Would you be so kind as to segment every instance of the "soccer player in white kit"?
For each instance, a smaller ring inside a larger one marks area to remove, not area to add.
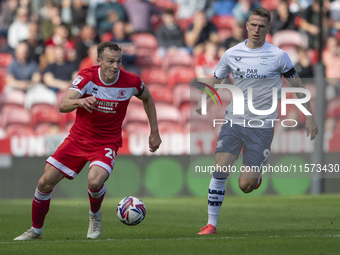
[[[265,119],[276,119],[277,110],[267,115],[255,115],[248,109],[247,94],[249,86],[253,89],[252,98],[254,108],[258,110],[266,110],[271,108],[272,104],[273,88],[277,88],[279,96],[282,85],[282,76],[284,76],[292,87],[305,88],[298,76],[290,59],[286,53],[272,44],[266,42],[265,38],[270,29],[270,12],[266,9],[261,7],[251,10],[246,27],[248,34],[248,39],[227,50],[222,57],[216,67],[213,79],[209,82],[211,86],[221,83],[223,79],[232,73],[234,84],[243,92],[245,99],[243,116],[233,114],[233,102],[227,107],[226,116],[227,123],[222,126],[216,147],[215,158],[216,166],[227,167],[232,166],[243,147],[243,165],[239,180],[239,187],[245,193],[251,192],[259,187],[261,183],[261,168],[267,161],[270,154],[270,147],[274,133],[274,128],[272,122]],[[225,191],[225,183],[229,173],[220,171],[213,174],[209,187],[208,198],[208,223],[198,234],[202,235],[211,234],[216,234],[217,220],[224,197]],[[318,133],[318,128],[312,115],[307,115],[305,123],[305,130],[312,141]],[[260,127],[250,127],[247,120],[258,120],[264,124]],[[311,114],[311,108],[309,102],[302,104]],[[198,102],[196,110],[201,115],[201,102]],[[304,94],[296,93],[298,98],[305,98]]]

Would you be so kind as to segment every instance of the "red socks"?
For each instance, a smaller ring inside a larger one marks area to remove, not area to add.
[[[104,184],[103,185],[99,190],[95,191],[88,188],[88,192],[90,203],[91,212],[93,213],[97,213],[100,209],[102,202],[103,201],[106,190],[106,188]]]
[[[50,192],[43,192],[39,191],[36,187],[36,189],[34,197],[32,204],[32,226],[35,228],[42,228],[43,226],[45,217],[49,210],[52,189]]]

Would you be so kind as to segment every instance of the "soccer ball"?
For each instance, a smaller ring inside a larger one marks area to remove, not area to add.
[[[119,202],[116,212],[118,217],[120,221],[127,225],[136,225],[143,221],[144,217],[145,219],[146,211],[145,204],[138,198],[131,196],[127,197],[126,197]]]

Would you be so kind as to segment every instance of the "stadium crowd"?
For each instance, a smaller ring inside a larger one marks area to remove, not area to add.
[[[147,85],[155,100],[158,113],[160,131],[183,132],[190,132],[190,78],[208,78],[212,76],[216,65],[225,50],[245,40],[245,24],[250,10],[261,5],[272,12],[271,32],[267,36],[267,41],[285,50],[291,58],[300,77],[305,79],[306,88],[310,90],[314,99],[316,95],[316,87],[313,83],[314,69],[319,59],[318,55],[319,13],[319,0],[146,0],[1,0],[0,10],[0,139],[11,135],[54,134],[68,131],[74,121],[75,113],[60,114],[58,110],[59,103],[79,70],[96,64],[97,53],[95,48],[100,41],[113,41],[119,44],[123,50],[123,68],[140,76]],[[340,132],[340,0],[324,0],[323,5],[323,54],[322,60],[325,65],[325,76],[327,80],[326,95],[328,102],[326,116],[326,131]],[[139,132],[149,130],[146,116],[137,101],[132,100],[124,126],[124,131],[130,133],[134,131],[130,123],[140,122]],[[292,109],[288,115],[293,118],[303,118],[297,109]]]

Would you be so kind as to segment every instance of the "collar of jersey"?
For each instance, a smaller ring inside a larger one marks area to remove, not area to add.
[[[105,83],[102,79],[100,73],[100,66],[98,69],[98,75],[100,80],[104,85],[108,86],[112,85],[116,83],[119,77],[120,73],[120,68],[118,71],[117,77],[115,81],[111,83]]]

